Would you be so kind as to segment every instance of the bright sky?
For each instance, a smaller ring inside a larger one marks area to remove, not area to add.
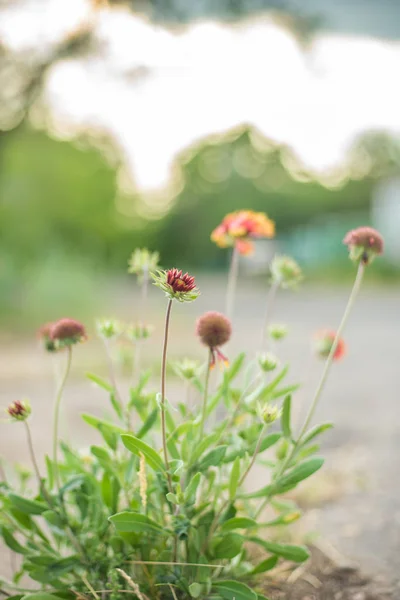
[[[140,189],[154,191],[167,186],[171,179],[171,166],[177,153],[210,134],[223,132],[243,123],[253,124],[269,138],[288,144],[305,165],[322,176],[332,169],[345,170],[346,154],[355,136],[366,130],[381,128],[400,133],[400,87],[398,80],[400,61],[400,44],[367,38],[320,34],[307,54],[303,53],[289,33],[270,20],[258,18],[234,27],[210,22],[196,24],[174,32],[152,24],[122,8],[110,10],[105,8],[96,14],[95,33],[101,45],[98,53],[85,58],[63,61],[50,71],[44,93],[44,100],[49,110],[51,130],[60,137],[68,137],[92,127],[110,132],[123,152],[126,163],[125,177],[135,182]],[[10,9],[0,18],[0,41],[16,51],[28,51],[40,47],[43,54],[58,40],[89,19],[89,0],[28,0]]]

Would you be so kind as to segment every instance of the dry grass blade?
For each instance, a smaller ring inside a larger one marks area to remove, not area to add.
[[[130,576],[121,569],[117,568],[116,571],[125,579],[129,586],[133,589],[139,600],[149,600],[147,596],[141,592],[139,586],[134,582]]]
[[[171,592],[174,599],[174,600],[178,600],[177,596],[176,595],[175,591],[172,585],[170,583],[169,586]]]

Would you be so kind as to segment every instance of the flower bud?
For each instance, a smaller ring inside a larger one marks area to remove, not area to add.
[[[184,360],[174,362],[171,365],[176,374],[183,379],[189,381],[193,379],[197,374],[199,367],[199,362],[186,358],[182,359]]]
[[[282,439],[280,443],[277,445],[275,454],[278,460],[282,460],[286,457],[288,450],[289,447],[288,442],[286,439]]]
[[[281,411],[277,406],[268,406],[268,405],[263,409],[262,414],[262,419],[265,424],[271,424],[277,420],[280,417]]]
[[[86,331],[84,325],[78,321],[68,318],[64,318],[54,322],[50,330],[50,339],[54,342],[56,349],[70,346],[85,341],[87,338]]]
[[[298,284],[302,281],[303,277],[301,269],[296,261],[289,256],[277,255],[272,261],[270,269],[272,276],[272,281],[284,288],[296,288]]]
[[[99,336],[104,339],[113,339],[117,337],[121,334],[122,328],[121,323],[114,319],[102,319],[96,321],[96,329]]]
[[[342,242],[348,246],[350,259],[357,263],[360,262],[364,263],[365,265],[370,264],[375,257],[383,254],[384,246],[384,240],[380,233],[376,230],[370,227],[365,226],[349,231]]]
[[[196,286],[195,278],[187,273],[183,274],[183,271],[175,268],[164,271],[157,271],[157,273],[151,273],[155,285],[164,291],[169,299],[175,299],[181,302],[189,302],[194,300],[201,294]]]
[[[278,359],[271,353],[263,353],[265,354],[260,354],[258,357],[258,362],[261,369],[265,372],[273,371],[278,365],[279,363]]]
[[[125,332],[126,337],[132,342],[135,343],[139,341],[143,341],[149,338],[154,330],[154,326],[149,324],[139,323],[130,324],[127,328]]]
[[[31,413],[31,409],[30,402],[25,399],[23,400],[18,400],[9,405],[6,411],[13,421],[24,421],[28,418]]]
[[[53,325],[51,321],[41,326],[37,334],[38,337],[42,342],[46,351],[51,352],[56,352],[57,350],[56,346],[54,342],[50,337],[50,332]]]
[[[197,320],[196,327],[196,333],[203,345],[207,346],[210,350],[211,353],[210,368],[215,366],[216,360],[220,361],[226,365],[228,365],[228,360],[218,348],[228,342],[231,336],[232,328],[230,320],[222,314],[214,311],[211,311],[206,313]]]
[[[319,357],[324,359],[328,358],[331,352],[336,336],[336,332],[328,330],[321,330],[315,334],[314,345],[316,353]],[[339,360],[345,355],[346,351],[346,345],[343,339],[339,337],[333,357],[334,360]]]
[[[128,265],[128,272],[132,273],[137,275],[139,279],[143,279],[144,276],[156,270],[158,266],[159,258],[159,253],[150,251],[146,248],[136,248],[133,252],[129,260]]]
[[[268,333],[271,338],[277,341],[278,341],[286,337],[288,330],[287,326],[286,326],[282,324],[271,324],[268,328]]]

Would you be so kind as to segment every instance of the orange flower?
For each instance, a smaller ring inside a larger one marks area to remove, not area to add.
[[[334,341],[336,337],[336,332],[329,330],[323,330],[318,332],[315,337],[315,347],[317,355],[322,358],[328,358],[332,349]],[[334,360],[340,360],[345,355],[347,350],[346,345],[343,339],[339,338],[333,357]]]
[[[262,237],[272,238],[275,234],[275,224],[265,213],[248,210],[240,210],[226,215],[221,224],[214,229],[211,235],[211,240],[215,242],[219,247],[224,248],[234,246],[241,255],[249,255],[254,251],[254,247],[251,238],[264,238]]]

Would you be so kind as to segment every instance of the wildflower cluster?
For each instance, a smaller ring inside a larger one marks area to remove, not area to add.
[[[281,529],[272,527],[291,524],[302,516],[296,504],[284,496],[321,468],[324,460],[316,455],[318,438],[328,425],[312,426],[313,418],[332,365],[346,353],[342,334],[368,264],[383,251],[383,240],[377,231],[364,227],[349,233],[344,240],[358,266],[355,282],[338,329],[321,329],[314,338],[314,351],[323,361],[322,373],[299,432],[292,422],[292,398],[299,386],[291,380],[288,365],[282,365],[277,349],[288,333],[285,325],[270,323],[274,295],[280,287],[294,288],[302,278],[300,267],[292,258],[278,255],[270,266],[272,281],[263,332],[263,344],[274,345],[274,353],[262,347],[247,358],[243,352],[236,356],[229,345],[230,364],[220,349],[232,341],[236,321],[217,311],[206,311],[185,334],[200,342],[204,363],[187,359],[172,362],[173,371],[184,381],[168,401],[167,388],[168,345],[171,319],[175,317],[173,300],[183,303],[195,300],[200,295],[194,277],[177,268],[157,271],[158,255],[142,250],[133,252],[129,270],[143,276],[142,291],[148,272],[167,298],[161,361],[160,385],[153,389],[154,376],[142,368],[137,351],[152,332],[140,313],[128,327],[115,319],[102,319],[95,325],[107,354],[109,379],[88,373],[88,379],[108,394],[111,416],[82,415],[84,422],[96,430],[99,441],[83,451],[59,440],[60,407],[76,346],[88,339],[85,325],[75,319],[63,318],[43,326],[38,333],[46,349],[56,355],[60,369],[54,401],[53,454],[38,462],[30,426],[31,404],[26,400],[13,400],[6,410],[7,420],[22,421],[36,482],[30,481],[30,472],[19,469],[17,478],[5,478],[0,487],[0,536],[7,547],[22,558],[12,579],[0,582],[0,590],[4,596],[26,600],[66,600],[108,597],[117,600],[126,593],[140,600],[234,600],[264,600],[257,578],[268,570],[272,580],[280,560],[302,563],[310,556],[307,547],[281,539]],[[256,238],[274,236],[274,224],[262,213],[240,210],[227,216],[211,236],[220,247],[233,246],[238,253],[247,254]],[[128,393],[120,384],[110,348],[121,338],[132,342],[136,351],[136,370]],[[269,475],[246,485],[257,461],[269,469]],[[223,368],[222,374],[211,370],[218,361]],[[23,576],[29,593],[18,583]],[[260,557],[250,546],[268,554]]]

